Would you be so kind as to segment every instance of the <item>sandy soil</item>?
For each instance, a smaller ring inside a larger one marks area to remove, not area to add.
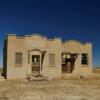
[[[32,81],[30,82],[26,80],[11,80],[1,81],[0,84],[0,100],[100,100],[100,78],[93,78],[91,79],[74,79],[60,80],[44,81]]]

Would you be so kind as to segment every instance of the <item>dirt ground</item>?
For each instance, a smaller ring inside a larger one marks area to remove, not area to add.
[[[26,80],[10,80],[0,81],[0,100],[100,100],[100,78],[90,78],[86,79],[74,79],[60,80],[44,81],[32,81],[30,82]]]

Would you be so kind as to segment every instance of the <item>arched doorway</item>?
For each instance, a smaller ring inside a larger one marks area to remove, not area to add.
[[[40,69],[41,65],[40,61],[41,59],[40,55],[34,55],[30,56],[33,58],[31,58],[32,60],[31,64],[33,65],[31,65],[32,69],[31,70],[33,75],[38,76],[40,75]]]
[[[34,76],[40,76],[41,74],[43,61],[46,51],[42,51],[38,49],[33,49],[29,51],[28,52],[28,63],[31,64],[31,74]]]

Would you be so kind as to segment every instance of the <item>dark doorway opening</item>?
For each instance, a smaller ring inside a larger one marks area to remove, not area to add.
[[[40,74],[40,55],[32,55],[32,75],[37,76],[41,75]]]
[[[78,55],[78,54],[64,53],[62,53],[62,73],[72,73],[74,69],[75,61]]]

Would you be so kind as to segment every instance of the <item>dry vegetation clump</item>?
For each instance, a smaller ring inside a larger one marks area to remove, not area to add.
[[[0,84],[0,100],[100,100],[100,78],[95,78],[79,79],[78,78],[76,79],[59,80],[45,81],[32,81],[30,82],[26,80],[9,80],[1,81]]]

